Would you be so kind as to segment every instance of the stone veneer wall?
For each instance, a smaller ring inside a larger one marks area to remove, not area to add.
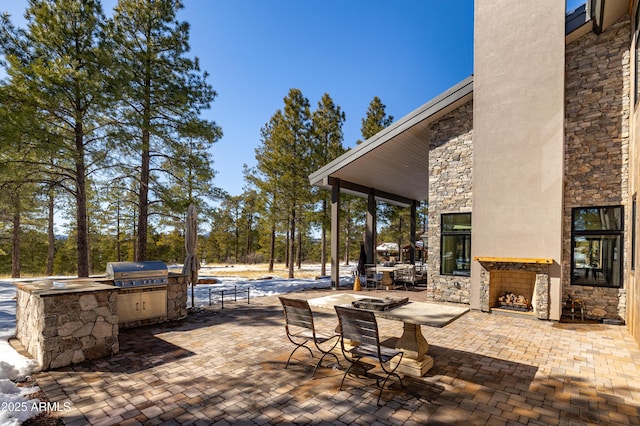
[[[429,147],[429,192],[428,267],[427,293],[433,300],[463,303],[470,303],[470,277],[462,276],[440,275],[440,233],[441,213],[452,213],[471,212],[472,174],[473,101],[469,101],[442,117],[430,126]]]
[[[169,283],[167,287],[167,320],[179,320],[187,317],[188,287],[187,275],[169,274]]]
[[[573,207],[589,207],[623,205],[628,215],[628,177],[630,66],[630,25],[628,15],[599,35],[590,33],[566,46],[565,99],[565,171],[563,244],[563,301],[569,296],[582,300],[586,305],[585,316],[593,319],[625,317],[626,309],[625,289],[571,285],[571,212]],[[626,252],[623,267],[628,268]],[[628,225],[625,231],[625,242],[628,237]]]
[[[119,329],[117,311],[117,287],[112,290],[106,290],[87,292],[71,292],[52,295],[42,295],[19,289],[17,295],[16,336],[40,366],[44,370],[61,367],[89,360],[110,356],[119,353],[119,343],[118,339]]]

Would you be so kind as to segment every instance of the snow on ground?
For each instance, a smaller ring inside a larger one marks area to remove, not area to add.
[[[0,425],[16,426],[28,419],[38,415],[42,407],[38,399],[28,399],[28,395],[38,392],[38,387],[19,387],[14,383],[24,380],[38,367],[34,360],[26,358],[15,351],[7,341],[15,335],[16,315],[16,288],[13,280],[1,280],[0,285]],[[221,295],[224,291],[224,302],[227,303],[233,300],[233,292],[237,291],[239,299],[246,299],[247,289],[251,298],[288,293],[310,288],[330,288],[331,284],[329,277],[298,279],[273,278],[263,279],[248,279],[241,276],[243,271],[250,270],[250,266],[236,265],[233,270],[239,272],[238,276],[216,277],[214,268],[203,267],[199,274],[201,278],[215,278],[220,282],[216,284],[197,285],[193,292],[194,307],[202,307],[220,303]],[[354,266],[345,266],[341,271],[340,286],[352,285],[351,271]],[[192,290],[189,286],[187,307],[192,307]],[[305,266],[319,270],[319,266]]]

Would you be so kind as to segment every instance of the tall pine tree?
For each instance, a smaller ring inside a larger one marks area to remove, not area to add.
[[[75,216],[78,277],[86,277],[89,273],[89,241],[87,223],[87,178],[95,170],[104,158],[104,152],[100,137],[100,114],[106,108],[107,92],[103,70],[108,69],[110,54],[104,43],[104,17],[99,0],[30,0],[25,16],[27,21],[27,30],[15,29],[6,18],[2,23],[0,40],[7,64],[7,72],[17,98],[33,109],[46,121],[46,129],[51,133],[46,137],[30,142],[33,149],[39,152],[38,158],[46,159],[42,165],[43,169],[50,167],[52,158],[61,159],[50,172],[57,175],[63,187],[72,195],[75,202]]]
[[[300,228],[303,209],[312,202],[310,186],[308,176],[312,170],[313,139],[311,135],[311,118],[309,102],[299,89],[291,89],[284,99],[284,110],[278,110],[262,130],[262,144],[256,150],[257,169],[266,187],[272,188],[276,191],[274,195],[285,211],[283,215],[288,219],[288,278],[294,278],[294,260],[301,249],[299,241],[296,237],[296,232],[303,232]]]
[[[121,146],[125,151],[125,158],[137,158],[137,164],[130,164],[130,178],[137,180],[138,198],[138,239],[135,259],[146,260],[150,205],[171,195],[160,184],[160,175],[167,172],[166,164],[171,164],[172,168],[186,163],[197,164],[198,168],[193,172],[212,175],[209,164],[201,159],[209,157],[201,155],[222,135],[221,129],[213,122],[202,119],[200,115],[201,111],[208,108],[217,94],[207,82],[207,74],[200,71],[198,60],[185,57],[189,50],[189,23],[177,21],[176,14],[184,5],[178,0],[119,0],[115,10],[111,32],[116,52],[117,65],[113,74],[115,83],[120,89],[119,127]],[[198,150],[189,150],[194,141],[199,141]]]
[[[312,114],[313,160],[313,170],[320,168],[346,151],[342,145],[343,139],[342,126],[346,118],[344,113],[339,106],[334,104],[333,100],[329,94],[326,92],[318,103],[318,107]],[[330,215],[329,211],[330,201],[330,194],[326,191],[318,191],[318,199],[320,200],[321,208],[318,221],[321,227],[321,276],[326,275],[327,250],[327,231],[330,226]],[[340,242],[332,242],[332,244],[337,244]]]

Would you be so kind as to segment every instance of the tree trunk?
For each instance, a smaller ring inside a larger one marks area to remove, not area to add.
[[[291,209],[290,226],[289,249],[288,278],[294,278],[294,273],[295,245],[296,247],[295,240],[295,230],[296,214],[295,207]]]
[[[344,259],[344,263],[347,267],[350,263],[349,264],[350,254],[350,242],[351,236],[352,222],[350,216],[350,214],[346,214],[346,218],[345,239],[345,249],[344,251],[345,255]]]
[[[48,245],[47,256],[46,275],[49,276],[53,275],[54,262],[55,258],[55,244],[54,221],[54,206],[55,200],[53,192],[53,189],[50,189],[48,196],[48,218],[47,216],[48,223],[47,227],[48,231]]]
[[[349,236],[347,235],[345,235],[344,242],[344,257],[343,261],[345,266],[349,265]]]
[[[77,242],[77,255],[78,277],[89,277],[89,263],[88,254],[89,248],[88,239],[87,216],[86,174],[84,153],[83,130],[82,122],[77,121],[75,128],[76,162],[75,160],[76,172],[76,198]]]
[[[139,195],[139,203],[138,232],[137,249],[135,255],[137,261],[147,261],[148,220],[149,210],[149,192],[151,149],[150,144],[151,110],[151,59],[147,59],[145,63],[144,100],[144,108],[141,126],[142,134],[140,182]],[[151,35],[147,33],[147,41]]]
[[[247,229],[246,246],[245,261],[248,261],[252,248],[252,215],[249,215],[249,217],[247,221]]]
[[[145,130],[143,133],[143,142],[141,167],[140,184],[138,201],[139,205],[137,249],[135,255],[136,261],[145,261],[147,256],[148,223],[149,205],[148,200],[150,173],[150,169],[149,132]]]
[[[275,245],[276,231],[276,227],[275,220],[272,224],[270,240],[270,251],[269,264],[269,268],[268,272],[273,272],[274,267],[275,253]]]
[[[120,200],[118,200],[117,204],[116,235],[116,258],[118,262],[122,261],[121,248],[121,241],[120,220]]]
[[[398,230],[398,262],[402,263],[403,261],[402,239],[402,230],[403,222],[402,217],[401,215],[399,219]]]
[[[298,238],[297,236],[298,241],[296,249],[297,254],[296,256],[298,269],[301,269],[302,253],[302,231],[298,229]]]
[[[290,255],[289,257],[290,251],[290,231],[288,228],[286,232],[285,243],[285,265],[288,269],[290,262]]]
[[[13,200],[13,214],[12,223],[13,227],[12,234],[13,234],[12,241],[12,278],[20,278],[21,269],[20,260],[21,232],[20,234],[21,214],[20,197],[15,193],[12,198]]]

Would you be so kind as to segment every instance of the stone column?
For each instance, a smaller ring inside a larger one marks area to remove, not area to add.
[[[536,300],[535,309],[537,318],[544,320],[549,320],[549,308],[550,300],[549,294],[550,282],[549,273],[542,273],[538,272],[540,273],[536,273],[536,279],[535,284],[534,293]]]

